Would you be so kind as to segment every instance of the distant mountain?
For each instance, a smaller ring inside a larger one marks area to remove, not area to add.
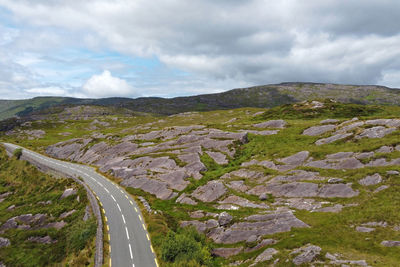
[[[129,109],[133,111],[167,115],[183,112],[194,111],[204,111],[245,107],[259,107],[266,108],[313,99],[323,99],[330,98],[345,103],[372,104],[395,105],[400,105],[400,90],[381,86],[367,85],[368,86],[312,83],[283,83],[246,88],[234,89],[223,93],[171,98],[161,98],[153,97],[130,99],[132,98],[120,98],[84,99],[64,97],[37,97],[32,99],[20,100],[0,100],[0,119],[9,118],[15,116],[23,117],[55,106],[96,105]]]

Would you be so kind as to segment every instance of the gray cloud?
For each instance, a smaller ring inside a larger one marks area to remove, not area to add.
[[[190,78],[183,78],[176,82],[160,78],[156,86],[149,84],[150,94],[165,95],[157,86],[168,88],[181,86],[181,94],[188,94],[226,89],[233,87],[289,81],[304,81],[367,84],[381,84],[399,87],[400,59],[400,26],[398,22],[400,3],[394,0],[350,0],[269,1],[263,0],[233,1],[196,0],[192,1],[108,1],[102,0],[76,1],[56,1],[0,0],[0,5],[10,10],[19,24],[28,24],[40,31],[46,44],[42,47],[35,36],[21,31],[17,48],[38,51],[51,48],[58,49],[63,42],[72,45],[79,42],[89,49],[111,49],[131,56],[156,57],[168,67],[182,70],[191,74]]]

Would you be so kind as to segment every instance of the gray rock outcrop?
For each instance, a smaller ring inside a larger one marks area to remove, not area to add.
[[[11,245],[11,244],[10,240],[6,238],[0,237],[0,248],[7,247]]]
[[[305,263],[309,263],[313,261],[320,253],[321,252],[321,248],[317,246],[313,245],[309,245],[302,247],[291,252],[291,254],[295,254],[302,253],[293,259],[293,263],[296,265],[300,265]]]
[[[201,201],[206,202],[212,202],[216,200],[226,193],[227,191],[226,187],[221,182],[217,181],[211,181],[206,184],[206,185],[198,187],[192,194],[192,196]]]
[[[312,136],[316,136],[324,134],[333,130],[336,128],[336,125],[329,124],[327,125],[317,126],[313,126],[304,130],[302,134],[305,135]]]
[[[378,184],[382,182],[382,178],[380,174],[379,173],[375,173],[375,174],[367,176],[359,181],[360,184],[365,186],[374,185]]]
[[[252,126],[259,128],[283,128],[285,127],[287,123],[283,120],[271,120],[269,121],[263,122],[261,123],[255,124]]]

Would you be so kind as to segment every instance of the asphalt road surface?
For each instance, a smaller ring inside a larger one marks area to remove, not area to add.
[[[92,167],[63,161],[50,158],[13,144],[4,143],[5,146],[12,149],[19,148],[23,148],[23,155],[38,161],[43,165],[47,166],[59,172],[78,177],[81,177],[84,181],[96,195],[102,206],[106,220],[105,224],[108,229],[111,253],[110,264],[114,267],[147,267],[158,266],[142,216],[136,203],[120,186],[97,173]]]

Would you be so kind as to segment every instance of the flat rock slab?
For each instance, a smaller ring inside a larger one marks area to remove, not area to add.
[[[305,162],[309,156],[309,152],[307,151],[302,151],[288,157],[282,158],[283,159],[278,159],[279,162],[290,165],[295,165],[297,166]]]
[[[358,159],[350,157],[351,158],[346,158],[338,160],[329,160],[331,159],[324,160],[312,161],[306,164],[305,165],[305,166],[325,169],[355,169],[362,168],[365,166]]]
[[[141,189],[146,192],[153,194],[158,198],[162,199],[163,200],[170,199],[177,195],[176,194],[176,193],[169,189],[166,182],[159,181],[154,179],[149,179],[145,177],[142,177],[138,178],[133,178],[127,179],[121,182],[121,185],[130,187],[135,188]]]
[[[263,185],[257,186],[247,192],[250,194],[259,195],[263,193],[269,193],[277,197],[315,197],[330,198],[335,197],[348,198],[356,196],[360,193],[352,189],[350,185],[346,184],[328,184],[324,185],[319,188],[318,184],[301,182],[292,182],[294,183],[278,184],[273,184]]]
[[[249,170],[247,169],[240,169],[235,171],[222,175],[224,176],[221,176],[222,179],[231,178],[236,176],[237,177],[247,178],[252,179],[260,178],[264,176],[264,173],[262,172]]]
[[[319,122],[322,124],[328,124],[340,122],[339,121],[338,119],[326,119]]]
[[[49,236],[48,235],[43,237],[37,236],[32,236],[27,239],[28,241],[37,243],[46,244],[50,244],[58,242],[56,241],[58,240],[54,240]]]
[[[214,152],[208,151],[206,152],[217,164],[222,165],[227,164],[228,162],[226,155],[222,154],[224,153],[218,152]]]
[[[322,249],[320,247],[313,245],[309,245],[295,250],[290,254],[295,254],[302,253],[293,259],[293,263],[296,265],[300,265],[306,263],[312,262],[320,253]]]
[[[207,183],[206,185],[198,187],[192,194],[192,196],[201,201],[206,202],[212,202],[216,200],[226,193],[227,191],[226,187],[224,186],[222,182],[216,181],[215,180]]]
[[[283,120],[269,120],[271,121],[261,122],[263,123],[254,124],[253,127],[262,128],[283,128],[285,127],[287,123]]]
[[[241,222],[233,224],[232,226],[226,229],[222,227],[216,228],[211,230],[207,235],[210,238],[216,243],[231,244],[247,240],[254,235],[258,237],[264,235],[277,233],[290,231],[292,227],[297,227],[301,228],[309,226],[300,220],[295,217],[292,213],[288,212],[284,212],[282,213],[276,213],[260,215],[253,215],[246,218],[247,222]]]
[[[263,204],[258,204],[250,201],[244,198],[235,195],[231,195],[229,196],[223,200],[218,202],[220,204],[232,204],[237,205],[242,207],[251,208],[268,209],[269,207],[268,205],[261,203]]]
[[[273,183],[274,182],[292,182],[296,181],[315,180],[323,180],[328,179],[324,177],[320,177],[317,172],[312,172],[301,170],[294,170],[289,172],[288,171],[287,175],[280,175],[276,176],[269,181],[269,182]]]
[[[321,135],[330,131],[334,130],[336,127],[336,125],[329,124],[327,125],[317,126],[313,126],[304,130],[302,134],[305,135],[312,136],[316,136]]]
[[[384,240],[386,241],[382,241],[381,244],[382,245],[386,247],[400,247],[400,241],[390,241]]]
[[[375,126],[377,127],[368,128],[364,130],[361,134],[356,137],[357,138],[359,139],[364,138],[382,138],[387,135],[395,131],[397,129],[395,128],[388,128],[381,126]]]
[[[326,138],[320,139],[315,142],[315,144],[319,146],[320,145],[329,144],[334,142],[340,140],[344,139],[353,135],[352,133],[345,133],[341,134],[337,134]]]
[[[212,250],[212,253],[213,255],[225,258],[228,258],[238,254],[243,250],[243,247],[239,247],[235,248],[216,248]]]
[[[61,196],[60,199],[63,199],[76,194],[77,192],[76,190],[72,188],[67,188],[69,189],[65,189],[65,190]]]
[[[380,174],[379,173],[375,173],[375,174],[368,176],[360,180],[359,181],[360,184],[366,186],[374,185],[378,184],[382,182],[382,178]]]
[[[371,232],[375,230],[375,228],[365,227],[361,226],[357,226],[359,227],[356,227],[356,231],[358,232],[367,233]]]
[[[257,263],[271,260],[275,254],[277,254],[279,251],[273,248],[267,248],[267,249],[262,252],[262,253],[258,255],[254,261],[254,263]]]
[[[373,125],[378,125],[390,127],[400,127],[400,119],[376,119],[374,120],[368,120],[367,119],[366,124]]]
[[[334,197],[345,198],[350,198],[358,195],[359,193],[358,191],[354,191],[349,184],[328,184],[322,186],[319,191],[318,196],[324,198],[330,198]]]
[[[11,244],[10,240],[6,238],[0,237],[0,248],[7,247],[11,245]]]

